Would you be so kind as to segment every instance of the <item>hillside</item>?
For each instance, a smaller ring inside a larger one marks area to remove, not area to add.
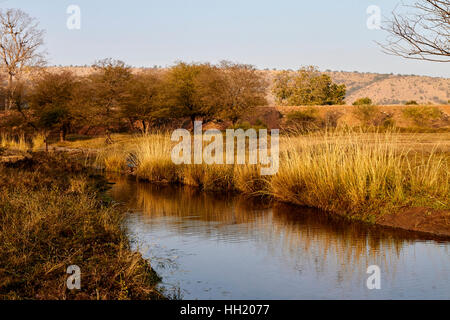
[[[326,71],[333,81],[339,84],[345,84],[347,89],[346,103],[351,104],[359,98],[366,97],[370,97],[375,104],[383,105],[402,104],[410,100],[414,100],[422,104],[446,104],[450,99],[450,79],[424,76],[410,75],[397,75],[370,73],[330,71]],[[267,73],[267,79],[272,82],[275,76],[279,71],[261,71]],[[275,99],[269,91],[269,98],[270,104],[275,104]]]
[[[446,104],[450,98],[450,79],[411,75],[397,75],[349,72],[331,72],[330,75],[335,82],[340,83],[344,83],[347,87],[347,95],[346,97],[347,103],[351,103],[357,99],[363,97],[369,97],[377,104],[401,104],[409,100],[414,100],[420,103]]]

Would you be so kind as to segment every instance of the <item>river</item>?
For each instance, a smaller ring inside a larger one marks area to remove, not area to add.
[[[343,220],[317,210],[252,199],[241,196],[211,194],[200,192],[196,188],[139,183],[127,178],[109,177],[115,183],[109,193],[112,198],[126,206],[129,210],[126,219],[126,226],[134,249],[139,250],[163,279],[160,287],[170,296],[185,299],[429,299],[450,299],[450,242],[437,240],[430,236]],[[368,289],[367,280],[372,275],[366,271],[370,265],[378,266],[380,270],[380,289]]]

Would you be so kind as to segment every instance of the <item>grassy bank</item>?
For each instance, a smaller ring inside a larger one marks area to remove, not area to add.
[[[130,250],[129,241],[122,226],[123,212],[103,197],[101,191],[106,184],[98,177],[89,174],[89,170],[61,155],[50,155],[42,153],[11,164],[0,164],[0,299],[156,299],[162,297],[155,288],[159,279],[145,259],[139,254]],[[81,290],[69,290],[66,286],[67,277],[66,270],[69,265],[78,265],[81,270]]]
[[[374,221],[383,214],[397,212],[403,208],[421,207],[445,210],[450,209],[449,196],[449,157],[446,145],[439,145],[432,142],[419,143],[421,135],[404,135],[392,132],[368,133],[345,131],[337,131],[285,137],[280,139],[280,168],[277,174],[263,177],[259,175],[260,165],[176,165],[171,162],[170,152],[173,145],[168,136],[156,135],[122,138],[114,145],[101,149],[96,162],[109,171],[124,171],[132,167],[134,173],[138,178],[155,182],[178,183],[196,186],[207,191],[235,191],[247,194],[268,196],[278,200],[305,206],[314,207],[362,220]]]

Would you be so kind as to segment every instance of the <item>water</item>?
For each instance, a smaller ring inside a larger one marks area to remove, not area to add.
[[[161,286],[167,294],[188,299],[450,299],[450,243],[414,233],[349,222],[334,218],[316,210],[300,208],[277,203],[262,203],[240,196],[206,194],[191,188],[181,187],[158,186],[114,177],[116,183],[110,191],[111,196],[127,206],[131,211],[127,216],[126,222],[134,247],[151,261],[152,266],[163,278]],[[368,265],[378,265],[381,270],[381,289],[368,290],[366,283],[370,274],[366,274]]]

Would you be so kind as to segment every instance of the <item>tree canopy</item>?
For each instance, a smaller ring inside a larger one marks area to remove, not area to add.
[[[346,89],[345,84],[339,85],[333,82],[329,76],[320,72],[317,68],[311,66],[300,68],[297,72],[283,71],[276,76],[273,91],[278,103],[285,105],[325,105],[344,104]]]

